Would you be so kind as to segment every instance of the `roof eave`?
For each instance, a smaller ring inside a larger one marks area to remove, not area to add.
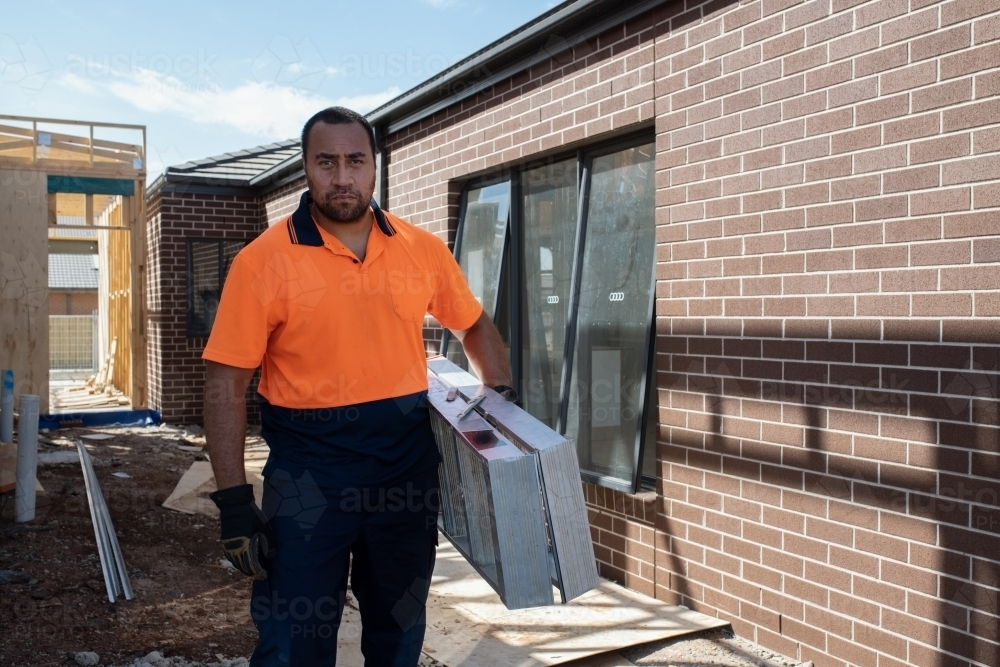
[[[619,0],[577,0],[565,3],[491,44],[441,73],[429,79],[367,114],[368,120],[375,126],[384,128],[387,135],[400,130],[521,72],[609,29],[671,0],[653,0],[626,2]],[[585,11],[608,4],[606,17],[593,19],[567,35],[558,35],[559,26],[572,27],[573,20]],[[475,85],[454,86],[461,89],[449,95],[440,95],[443,91],[480,69],[494,71],[493,75],[479,78]],[[561,38],[557,44],[546,43],[539,50],[525,54],[523,51],[530,41],[542,38],[548,33],[550,41],[554,36]]]

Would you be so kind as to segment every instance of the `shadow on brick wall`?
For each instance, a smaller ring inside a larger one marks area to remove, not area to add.
[[[872,578],[919,593],[899,607],[872,590],[860,594],[884,608],[906,609],[909,616],[937,622],[939,650],[985,664],[999,664],[1000,610],[995,589],[1000,585],[1000,420],[998,420],[999,348],[976,340],[946,342],[791,340],[781,338],[659,336],[661,407],[666,408],[671,431],[667,446],[660,445],[664,461],[781,490],[781,508],[850,528],[852,543],[840,545],[865,557],[877,556],[886,559]],[[898,613],[896,625],[883,620],[882,628],[933,645],[935,641],[899,623],[907,619]],[[678,577],[675,592],[690,596],[686,577]],[[672,554],[674,571],[684,572],[683,554]],[[949,664],[950,657],[927,649],[940,664]],[[937,572],[936,581],[905,577]],[[671,530],[669,519],[656,517],[661,529]],[[664,405],[662,391],[670,392],[669,405]],[[890,571],[899,562],[912,567]]]

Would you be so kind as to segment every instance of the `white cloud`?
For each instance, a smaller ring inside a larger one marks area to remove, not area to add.
[[[455,6],[459,4],[458,0],[421,0],[423,3],[439,9]]]
[[[60,84],[77,92],[88,94],[110,94],[144,111],[177,115],[199,124],[226,125],[252,135],[273,139],[281,139],[297,136],[305,120],[319,109],[334,105],[345,106],[364,113],[401,94],[399,88],[395,86],[378,93],[331,99],[308,90],[266,81],[245,82],[233,88],[223,88],[213,84],[193,84],[145,68],[136,68],[124,75],[107,71],[99,78],[87,78],[74,73],[65,73],[60,80]]]

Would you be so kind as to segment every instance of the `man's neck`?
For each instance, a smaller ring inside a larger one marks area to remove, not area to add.
[[[323,229],[335,237],[356,255],[359,261],[363,262],[366,254],[367,243],[373,222],[373,216],[370,209],[366,209],[362,216],[356,220],[348,222],[337,222],[329,220],[313,203],[310,207],[313,220]]]

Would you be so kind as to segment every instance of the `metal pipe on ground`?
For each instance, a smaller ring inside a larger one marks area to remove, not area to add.
[[[81,440],[77,440],[76,444],[79,452],[87,491],[88,502],[95,531],[95,536],[109,600],[114,603],[120,594],[127,600],[133,599],[134,595],[115,529],[104,497],[93,466],[93,461]]]
[[[7,443],[13,443],[13,423],[14,401],[14,372],[10,369],[3,369],[0,373],[0,442]]]
[[[27,522],[35,519],[37,459],[39,406],[40,399],[38,395],[20,394],[16,472],[15,511],[15,522]]]
[[[99,557],[108,595],[110,602],[115,602],[117,597],[115,587],[111,576],[108,558],[100,520],[98,516],[97,508],[94,498],[94,481],[88,471],[90,460],[82,441],[78,440],[76,444],[79,452],[84,478],[88,503],[94,528]]]
[[[120,546],[107,504],[93,468],[92,461],[90,459],[90,472],[96,493],[95,498],[98,504],[98,512],[109,548],[116,575],[116,590],[118,594],[123,595],[128,600],[133,599],[133,593],[126,567],[122,555]]]

